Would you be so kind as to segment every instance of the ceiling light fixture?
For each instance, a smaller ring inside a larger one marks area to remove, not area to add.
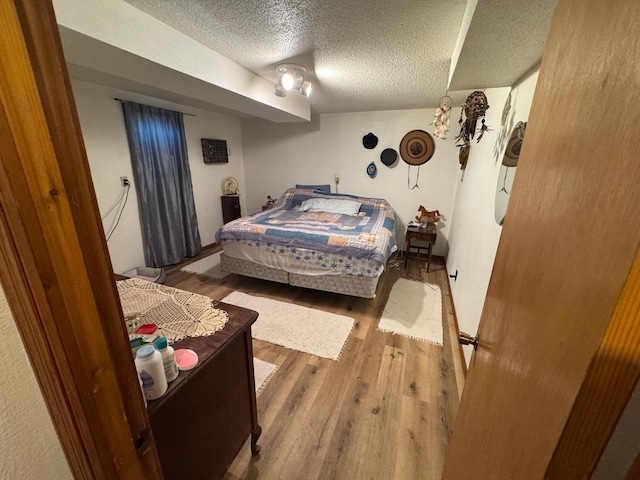
[[[306,68],[297,64],[280,64],[276,66],[276,71],[278,75],[278,80],[275,86],[275,95],[281,97],[286,97],[287,91],[294,90],[298,90],[303,96],[308,97],[311,92],[311,83],[305,80],[305,76],[307,72]]]

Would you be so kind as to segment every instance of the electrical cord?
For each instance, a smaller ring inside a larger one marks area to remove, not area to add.
[[[400,269],[403,268],[403,264],[402,251],[400,250],[396,250],[396,251],[392,253],[392,254],[387,261],[387,266],[390,268]]]
[[[125,193],[124,200],[121,207],[118,212],[114,218],[115,226],[113,222],[109,232],[106,237],[107,242],[109,241],[112,235],[116,229],[120,221],[123,212],[128,200],[128,196],[130,188],[130,184],[127,184],[125,188]]]
[[[121,202],[122,198],[126,192],[127,184],[122,190],[114,202],[109,208],[101,217],[103,221],[115,207]]]
[[[119,209],[122,203],[123,197],[127,193],[127,189],[129,185],[129,181],[126,181],[123,186],[121,191],[116,198],[112,204],[101,217],[103,222],[116,207]],[[106,232],[111,232],[114,224],[116,215],[112,221],[108,229],[105,229]]]

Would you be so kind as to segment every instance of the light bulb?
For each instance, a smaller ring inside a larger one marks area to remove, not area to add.
[[[294,85],[294,80],[293,76],[289,73],[286,73],[282,75],[281,79],[281,83],[284,89],[287,90],[291,90],[291,89]]]

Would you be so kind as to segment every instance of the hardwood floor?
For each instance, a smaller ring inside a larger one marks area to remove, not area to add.
[[[225,476],[226,480],[247,479],[440,479],[444,456],[464,379],[453,320],[453,309],[444,264],[435,259],[428,274],[422,261],[410,261],[408,270],[388,268],[381,278],[376,298],[370,300],[311,290],[233,275],[217,280],[181,272],[178,266],[168,270],[166,284],[219,299],[235,290],[350,316],[355,319],[355,326],[338,362],[291,350],[254,339],[254,356],[280,367],[258,397],[258,416],[263,432],[259,442],[263,450],[253,459],[247,441]],[[393,284],[401,276],[440,285],[443,294],[444,348],[379,331],[377,324]],[[199,256],[205,256],[215,251],[209,249]]]

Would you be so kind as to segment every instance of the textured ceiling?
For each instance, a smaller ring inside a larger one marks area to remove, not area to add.
[[[521,1],[489,0],[480,0],[477,5],[449,87],[454,90],[465,90],[497,86],[512,85],[541,60],[544,44],[550,26],[551,16],[558,0],[529,0],[525,3]]]
[[[299,0],[54,0],[66,57],[77,78],[93,81],[138,93],[208,109],[228,111],[278,122],[308,120],[309,109],[322,113],[433,108],[448,88],[455,105],[460,105],[470,90],[511,85],[539,62],[556,0]],[[314,87],[309,101],[293,91],[286,98],[274,97],[271,85],[276,82],[275,65],[279,63],[300,63],[306,67]]]
[[[309,100],[314,110],[320,113],[366,111],[434,107],[447,88],[450,61],[466,6],[467,0],[225,0],[126,0],[132,5],[262,76],[275,82],[275,64],[286,62],[300,63],[309,70],[314,89]]]

